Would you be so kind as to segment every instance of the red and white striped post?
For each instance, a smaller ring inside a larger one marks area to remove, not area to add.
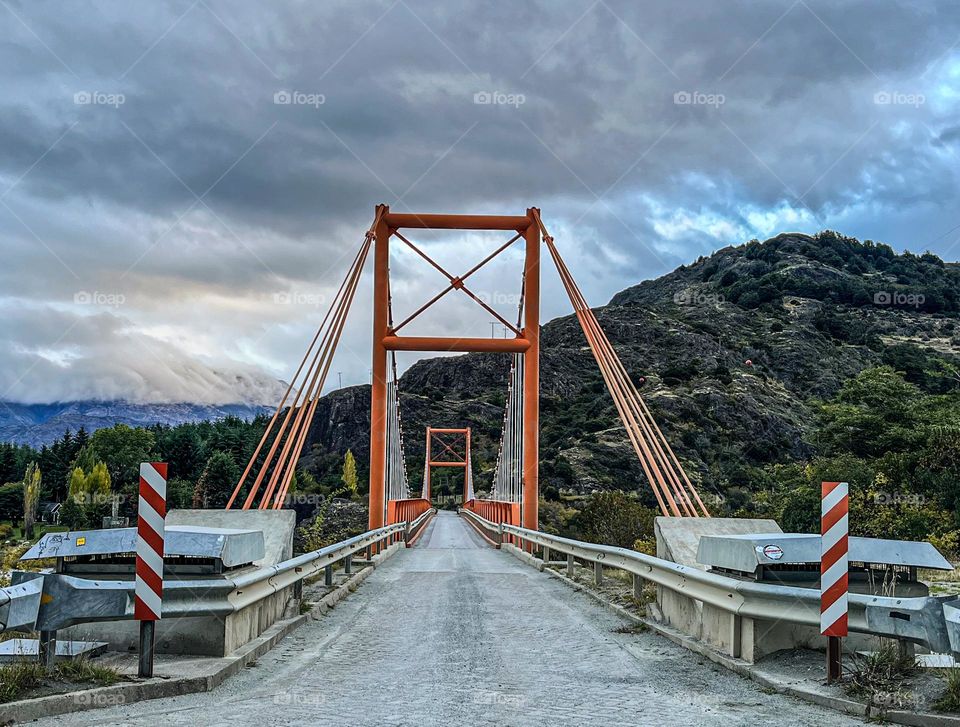
[[[166,497],[167,463],[141,463],[138,511],[138,536],[137,540],[134,618],[140,622],[140,648],[138,673],[140,677],[153,677],[155,622],[161,618]]]
[[[821,633],[828,637],[827,658],[827,675],[828,683],[841,678],[841,638],[848,636],[848,522],[849,490],[847,482],[823,482],[821,506]]]

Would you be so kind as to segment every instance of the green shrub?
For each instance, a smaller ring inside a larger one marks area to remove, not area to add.
[[[579,538],[586,541],[631,549],[637,540],[649,537],[653,534],[653,525],[656,512],[644,506],[621,491],[596,492],[590,496],[582,510],[575,517],[572,524]]]
[[[934,705],[934,709],[938,711],[951,712],[960,712],[960,667],[955,667],[946,670],[942,675],[946,683],[946,687],[944,692]]]

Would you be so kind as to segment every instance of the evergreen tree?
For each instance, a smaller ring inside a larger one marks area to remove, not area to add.
[[[78,430],[74,439],[75,450],[75,454],[89,443],[89,435],[85,428],[82,425]]]
[[[208,460],[194,491],[193,502],[193,507],[197,508],[218,509],[224,508],[240,477],[241,471],[230,454],[222,451],[216,451]]]
[[[203,463],[202,451],[203,444],[195,426],[189,425],[180,425],[171,429],[156,433],[160,459],[168,463],[171,475],[187,480],[195,480]]]
[[[16,447],[8,443],[4,443],[0,445],[0,483],[12,482],[18,479],[17,454]]]

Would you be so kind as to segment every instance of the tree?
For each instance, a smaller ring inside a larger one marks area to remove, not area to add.
[[[175,508],[190,508],[192,504],[195,486],[193,483],[188,480],[180,478],[172,478],[168,481],[167,490],[167,510]]]
[[[865,370],[845,383],[833,402],[823,405],[820,410],[821,428],[819,439],[825,453],[849,452],[859,457],[878,457],[890,452],[914,451],[922,444],[924,433],[920,419],[924,409],[919,404],[922,397],[919,388],[907,381],[889,365]]]
[[[637,540],[650,537],[653,533],[653,525],[656,512],[644,506],[621,491],[596,492],[590,497],[585,506],[575,517],[573,523],[579,536],[586,541],[626,548],[631,548]]]
[[[99,505],[108,501],[111,491],[111,477],[105,463],[97,460],[87,473],[81,466],[75,467],[71,474],[69,486],[69,498],[80,505]]]
[[[41,448],[37,461],[38,466],[45,475],[44,479],[48,490],[45,494],[46,498],[57,500],[61,498],[64,494],[69,475],[71,464],[77,454],[77,447],[73,436],[68,429],[61,437],[55,440],[49,447],[45,446]]]
[[[106,464],[98,458],[92,444],[87,444],[77,452],[67,483],[67,496],[60,512],[60,522],[72,529],[87,529],[99,527],[102,523],[102,516],[106,514],[109,503],[112,486],[112,479]]]
[[[97,430],[90,438],[90,446],[107,465],[114,488],[120,490],[126,487],[135,488],[139,480],[139,467],[142,462],[150,461],[155,442],[153,433],[148,430],[140,428],[133,428],[124,424],[118,424],[112,427]]]
[[[0,482],[11,482],[19,479],[19,475],[17,465],[16,449],[14,445],[8,443],[4,443],[0,445]]]
[[[21,481],[7,483],[0,487],[0,521],[14,521],[19,518],[23,508],[23,482]]]
[[[38,504],[42,479],[42,475],[36,463],[32,462],[28,467],[23,480],[23,499],[24,533],[25,538],[32,539]]]
[[[356,462],[351,450],[348,449],[344,458],[342,480],[345,487],[349,492],[352,498],[358,497],[358,482],[357,477]]]
[[[240,477],[241,471],[230,454],[226,452],[218,451],[211,455],[195,488],[193,499],[193,507],[214,509],[224,508]]]
[[[71,530],[85,530],[90,529],[90,518],[86,509],[82,504],[78,503],[71,498],[67,498],[67,500],[63,503],[59,512],[59,523]]]
[[[319,494],[323,492],[322,486],[318,483],[316,479],[309,471],[301,469],[296,472],[295,479],[297,483],[296,491],[300,493],[309,494]],[[291,486],[292,491],[295,489]]]
[[[202,454],[203,444],[195,427],[191,425],[180,425],[168,430],[157,437],[157,444],[161,460],[168,463],[170,472],[186,480],[194,480],[197,476],[204,463]]]

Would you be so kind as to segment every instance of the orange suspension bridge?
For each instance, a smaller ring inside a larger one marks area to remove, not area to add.
[[[710,517],[709,512],[583,296],[535,207],[522,216],[399,214],[380,204],[348,271],[227,504],[227,508],[279,509],[283,506],[368,257],[373,250],[373,317],[369,508],[369,529],[413,519],[430,508],[432,470],[437,467],[458,467],[464,470],[464,507],[489,520],[538,530],[539,326],[541,252],[544,246],[553,262],[663,516]],[[424,476],[419,496],[412,495],[406,473],[396,359],[396,351],[511,353],[507,398],[490,499],[475,498],[470,446],[470,429],[427,428]],[[455,290],[469,297],[513,334],[506,338],[459,338],[398,335],[407,324]],[[507,231],[513,236],[460,276],[451,274],[406,236],[414,229]],[[390,279],[390,249],[393,239],[409,248],[446,278],[448,285],[399,323],[394,323]],[[521,295],[514,324],[467,287],[467,280],[487,263],[521,240],[526,253],[520,279]]]

